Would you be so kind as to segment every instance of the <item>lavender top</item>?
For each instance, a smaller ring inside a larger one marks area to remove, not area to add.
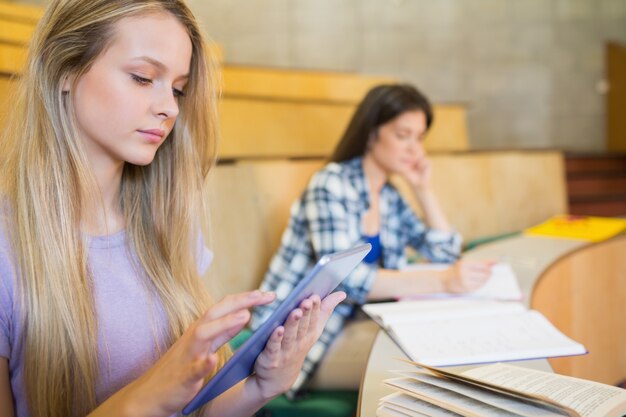
[[[166,314],[158,300],[151,301],[145,285],[137,272],[135,257],[128,244],[126,233],[122,231],[109,236],[91,237],[89,243],[88,266],[92,274],[94,283],[94,295],[98,325],[98,356],[100,375],[96,385],[97,401],[101,402],[145,372],[159,357],[159,346],[164,347],[167,328]],[[0,357],[8,358],[10,381],[15,404],[16,417],[28,417],[23,376],[24,356],[24,344],[22,338],[21,312],[17,300],[13,256],[5,233],[0,233]],[[213,256],[202,244],[199,258],[199,269],[202,274],[207,270]]]

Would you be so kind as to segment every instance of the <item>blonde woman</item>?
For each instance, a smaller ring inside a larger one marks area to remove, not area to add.
[[[11,119],[2,140],[2,226],[0,232],[0,415],[4,417],[131,416],[170,416],[179,412],[229,355],[224,345],[250,318],[249,308],[271,302],[275,295],[258,291],[231,296],[211,306],[200,277],[212,259],[197,231],[202,207],[202,184],[212,162],[216,136],[216,104],[215,73],[193,16],[181,0],[56,0],[48,8],[33,39],[28,62]],[[206,416],[248,416],[293,384],[307,352],[344,294],[336,293],[323,300],[313,297],[305,300],[273,334],[256,364],[255,374],[216,399],[196,414]]]

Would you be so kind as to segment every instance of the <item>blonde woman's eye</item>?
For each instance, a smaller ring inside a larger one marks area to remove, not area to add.
[[[181,90],[173,88],[172,90],[173,92],[174,97],[184,97],[185,95],[185,93]]]
[[[139,76],[135,74],[131,74],[131,78],[136,82],[141,85],[148,85],[152,83],[152,80]]]

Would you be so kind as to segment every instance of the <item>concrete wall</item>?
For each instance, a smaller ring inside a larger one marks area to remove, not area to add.
[[[370,74],[388,75],[414,83],[436,102],[465,102],[469,107],[470,146],[477,149],[510,148],[559,148],[575,150],[602,150],[605,146],[604,96],[602,92],[604,73],[604,42],[609,39],[626,42],[626,0],[188,0],[213,39],[224,45],[226,63],[261,65],[295,68],[354,71]]]

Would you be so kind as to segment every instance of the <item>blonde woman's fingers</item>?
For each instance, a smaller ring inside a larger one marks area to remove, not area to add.
[[[311,314],[313,307],[313,302],[309,297],[301,302],[300,307],[303,313],[298,326],[297,339],[300,340],[305,337],[309,329],[310,323]]]
[[[309,322],[309,328],[312,329],[317,329],[320,318],[321,301],[319,296],[315,295],[310,298],[313,303],[313,307],[311,311],[311,314]]]
[[[233,337],[243,328],[250,318],[250,312],[247,310],[242,310],[211,321],[199,322],[193,331],[193,336],[190,348],[191,354],[200,355],[208,349],[214,352],[222,345]]]
[[[199,359],[192,363],[190,372],[185,382],[189,384],[194,384],[208,376],[212,372],[216,369],[217,365],[217,354],[212,354],[205,357]]]
[[[321,301],[321,312],[330,315],[335,308],[336,308],[338,304],[345,300],[347,296],[345,292],[341,291],[336,292],[332,293],[326,297]]]
[[[265,349],[269,354],[273,355],[277,355],[280,351],[285,331],[285,329],[283,326],[279,326],[273,331],[271,336],[266,345]]]
[[[287,351],[291,349],[295,346],[295,342],[297,337],[299,324],[303,314],[302,310],[299,308],[295,308],[289,315],[287,320],[284,325],[285,330],[282,342],[282,349]]]
[[[236,294],[227,296],[210,308],[208,310],[202,318],[210,321],[224,316],[230,314],[239,310],[248,309],[256,306],[271,303],[275,298],[275,294],[272,292],[263,292],[259,290],[249,292]]]

